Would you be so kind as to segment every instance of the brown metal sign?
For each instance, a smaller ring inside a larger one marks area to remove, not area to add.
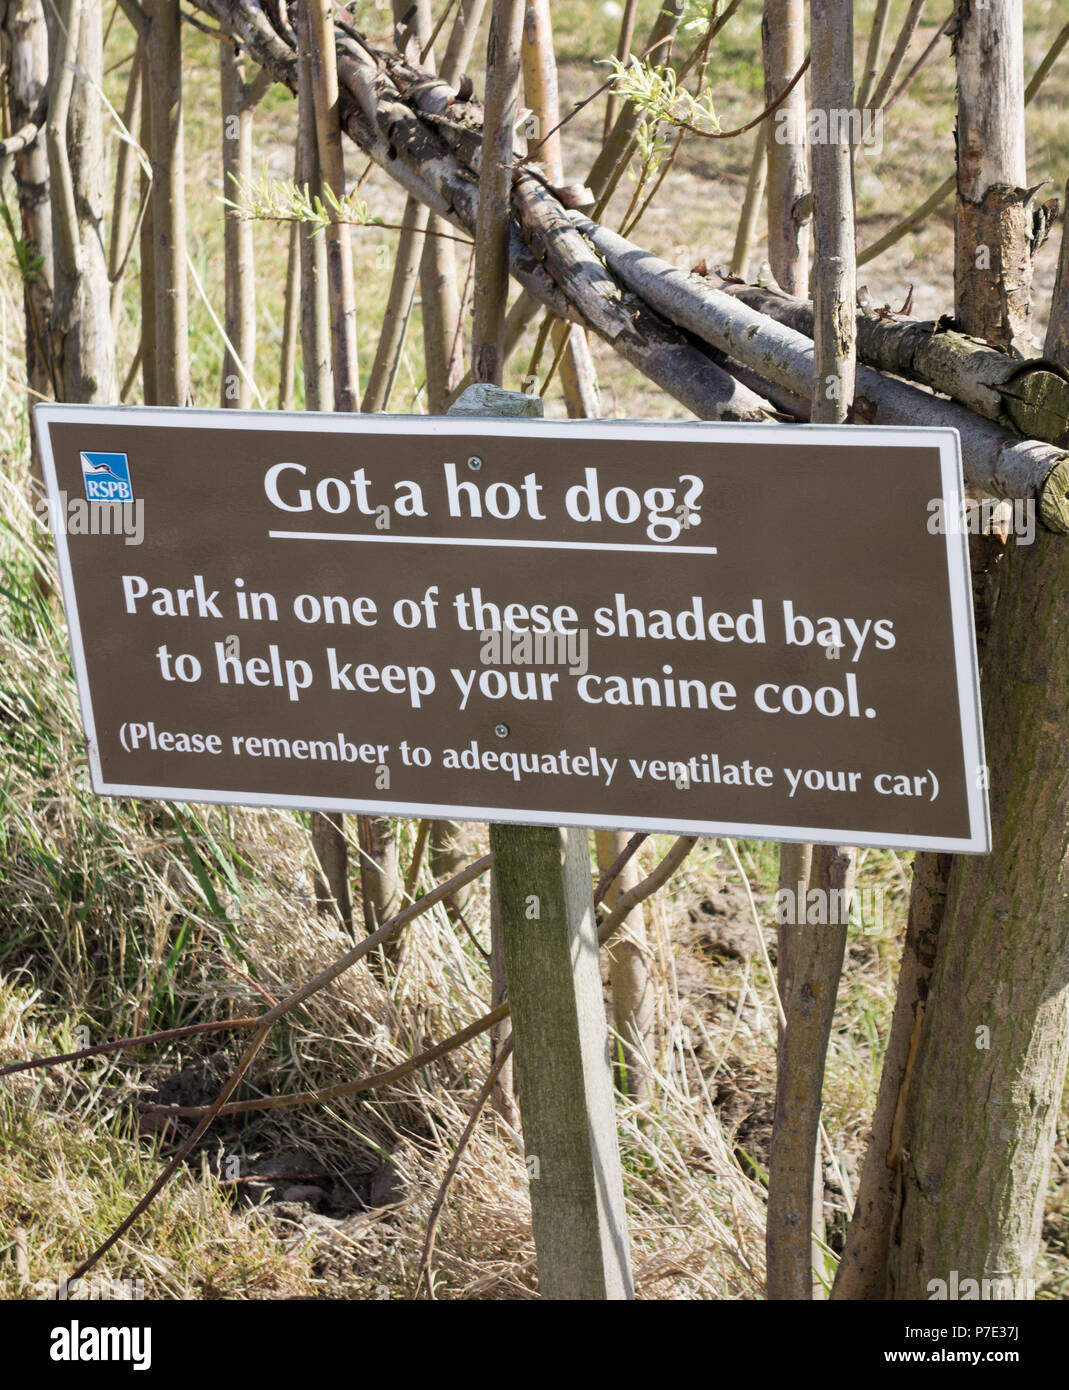
[[[962,514],[962,483],[956,432],[937,430],[325,415],[39,405],[36,414],[94,790],[111,795],[976,852],[990,846],[965,528],[931,523]]]

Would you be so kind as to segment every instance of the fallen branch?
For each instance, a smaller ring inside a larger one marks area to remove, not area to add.
[[[169,1041],[198,1034],[234,1029],[241,1029],[255,1026],[258,1020],[255,1016],[237,1019],[197,1023],[137,1036],[127,1037],[98,1044],[73,1052],[31,1059],[0,1068],[0,1078],[33,1069],[82,1060],[96,1055],[154,1043]]]
[[[262,1110],[286,1109],[305,1104],[317,1104],[347,1097],[391,1085],[463,1045],[509,1016],[509,1005],[505,1002],[439,1043],[386,1070],[316,1091],[305,1091],[230,1103],[218,1113],[228,1116]],[[209,1107],[147,1105],[140,1108],[140,1113],[151,1118],[200,1118]]]
[[[1069,431],[1069,372],[1046,359],[1017,360],[984,342],[931,321],[925,322],[861,312],[857,316],[859,359],[868,365],[900,377],[906,377],[951,397],[972,411],[1027,436],[1052,443],[1064,441]],[[726,292],[755,310],[808,337],[813,337],[812,303],[757,287],[728,285]]]
[[[803,399],[810,394],[814,370],[813,340],[740,302],[739,298],[711,286],[703,277],[681,271],[575,212],[571,217],[617,277],[658,312],[763,378]],[[975,492],[1007,498],[1034,498],[1045,527],[1061,534],[1069,532],[1069,457],[1064,450],[1039,440],[1026,440],[954,402],[942,399],[914,386],[863,366],[857,371],[855,418],[866,423],[916,425],[957,429],[960,435],[965,482]]]

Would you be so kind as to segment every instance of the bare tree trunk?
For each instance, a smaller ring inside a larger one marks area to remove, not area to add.
[[[427,239],[420,267],[424,341],[429,414],[444,414],[463,374],[463,335],[454,243],[430,234]],[[442,79],[452,85],[458,82],[470,58],[478,25],[485,7],[484,0],[461,0],[441,69]],[[428,855],[433,876],[439,879],[453,876],[467,860],[464,825],[450,820],[435,820],[430,826]],[[511,1098],[512,1064],[508,1059],[496,1080],[491,1102],[512,1124],[516,1120]],[[447,912],[455,908],[463,912],[474,888],[469,884],[446,901]],[[433,214],[428,221],[428,232],[450,230],[450,224]],[[494,1055],[512,1029],[504,1024],[493,1036]],[[492,951],[502,972],[500,942],[491,925]]]
[[[990,0],[982,8],[968,0],[957,0],[954,37],[958,76],[957,169],[957,202],[955,222],[955,314],[963,328],[997,346],[1032,356],[1030,292],[1032,275],[1031,228],[1025,145],[1022,0]]]
[[[294,221],[289,230],[286,278],[284,299],[279,381],[278,410],[289,411],[294,408],[295,398],[297,344],[300,309],[300,224]]]
[[[845,424],[853,401],[856,366],[856,264],[852,152],[848,137],[841,129],[832,141],[831,111],[853,108],[852,44],[852,6],[848,0],[811,0],[813,108],[827,113],[828,140],[815,144],[812,151],[814,219],[814,376],[812,421],[816,423]]]
[[[401,358],[411,315],[429,217],[429,209],[410,195],[406,203],[395,254],[394,271],[375,355],[361,407],[364,413],[380,412],[387,409]]]
[[[636,16],[637,0],[625,0],[619,37],[616,50],[616,57],[622,63],[626,63],[631,52]],[[602,136],[603,141],[607,140],[612,129],[615,117],[616,97],[611,88],[606,97]],[[548,2],[546,7],[548,12]]]
[[[507,997],[507,983],[504,958],[501,917],[497,893],[492,891],[490,897],[490,936],[491,942],[490,965],[491,987],[491,1009],[498,1007]],[[514,1129],[520,1128],[514,1089],[513,1060],[510,1056],[503,1064],[490,1098],[493,1108]],[[490,1030],[491,1061],[495,1061],[512,1034],[511,1020],[507,1017]]]
[[[889,19],[891,0],[876,0],[865,60],[860,81],[858,85],[857,104],[860,109],[865,109],[878,78],[880,54]]]
[[[767,1250],[769,1299],[805,1299],[815,1296],[814,1260],[813,1217],[823,1209],[817,1205],[820,1108],[826,1054],[846,942],[842,908],[853,886],[857,852],[842,846],[823,845],[813,850],[811,880],[826,904],[827,926],[798,928],[789,941],[789,987],[777,1083],[776,1109],[770,1157]],[[813,421],[821,423],[844,424],[852,402],[856,353],[856,280],[852,150],[847,132],[840,129],[834,142],[827,120],[828,141],[813,145],[813,200],[815,229]],[[853,102],[853,0],[811,0],[812,100],[815,110],[851,109]]]
[[[779,888],[781,895],[777,921],[777,983],[781,1012],[777,1019],[777,1065],[784,1065],[784,1036],[787,1010],[797,962],[805,947],[802,938],[806,929],[806,897],[812,872],[813,845],[784,843],[779,846]],[[823,1183],[820,1148],[817,1142],[814,1151],[814,1162],[811,1227],[812,1233],[811,1265],[813,1270],[812,1298],[824,1298],[824,1286],[816,1272],[823,1269],[824,1259],[818,1240],[824,1232]]]
[[[329,305],[327,283],[326,246],[324,237],[299,226],[300,294],[300,336],[306,410],[328,410],[333,393],[330,351]],[[307,9],[303,6],[299,18],[301,38],[298,63],[298,132],[296,158],[296,182],[312,197],[321,197],[322,191],[311,84],[311,59],[306,39]]]
[[[100,7],[81,0],[66,0],[50,26],[51,70],[47,132],[50,182],[53,191],[54,279],[51,332],[59,399],[81,403],[108,403],[114,399],[114,366],[106,256],[103,232],[104,206],[103,130],[100,91],[102,68]]]
[[[52,222],[49,195],[48,153],[43,128],[49,72],[48,34],[42,0],[11,0],[4,11],[2,23],[7,73],[8,116],[12,132],[31,124],[38,126],[37,136],[13,158],[22,232],[28,259],[23,271],[26,379],[34,400],[53,396],[53,385],[49,362],[48,326],[51,313],[53,266]],[[40,466],[35,431],[31,431],[34,477],[40,482]]]
[[[339,200],[346,192],[339,109],[337,58],[331,0],[310,0],[300,8],[300,22],[304,24],[307,9],[307,28],[302,31],[307,37],[311,59],[313,95],[319,159],[324,190],[331,190]],[[355,298],[350,228],[332,212],[326,235],[335,410],[342,412],[357,411],[359,399]]]
[[[915,857],[907,930],[897,985],[891,1029],[881,1071],[880,1085],[854,1209],[832,1293],[835,1300],[881,1300],[887,1296],[888,1260],[902,1161],[901,1130],[935,959],[938,936],[944,912],[951,856],[919,853]]]
[[[918,1050],[928,1006],[954,862],[952,856],[920,852],[915,856],[908,925],[890,1034],[884,1061],[869,1145],[864,1160],[855,1211],[848,1230],[833,1295],[836,1299],[881,1299],[889,1297],[897,1275],[893,1272],[899,1253],[893,1237],[909,1154],[905,1123],[916,1088],[929,1084],[917,1071]],[[988,626],[1002,570],[988,572],[989,558],[993,548],[989,538],[972,537],[971,544],[977,646],[982,668]],[[976,324],[983,329],[983,313],[978,311]]]
[[[332,403],[331,312],[326,238],[300,229],[301,300],[300,327],[306,410],[327,410]],[[323,916],[337,915],[346,927],[352,931],[352,907],[347,846],[342,814],[313,811],[310,815],[310,828],[314,851],[321,871],[315,874],[316,907]],[[309,6],[303,4],[299,10],[297,182],[314,197],[322,194]]]
[[[561,358],[559,368],[562,390],[569,418],[600,418],[602,411],[596,369],[587,334],[581,327],[571,326],[567,344]],[[554,324],[551,330],[551,339],[556,350],[559,346],[560,336],[569,330],[566,325]]]
[[[639,905],[625,920],[608,949],[609,974],[612,992],[614,1028],[621,1040],[623,1054],[622,1089],[635,1101],[645,1100],[649,1095],[647,1057],[652,1042],[655,1013],[653,984],[649,968],[649,947],[643,906]],[[595,835],[599,874],[607,870],[627,844],[628,834],[612,831],[596,831]],[[604,899],[606,910],[612,910],[621,895],[635,886],[642,877],[637,862],[632,857],[611,885]]]
[[[525,103],[532,113],[533,127],[527,141],[529,155],[534,152],[551,184],[559,186],[565,182],[560,135],[557,129],[560,121],[557,72],[549,0],[527,0],[521,54]],[[557,322],[552,325],[550,333],[555,355],[560,357],[560,378],[569,418],[590,418],[600,416],[600,403],[593,361],[584,329]]]
[[[313,846],[323,877],[317,875],[315,884],[317,908],[321,915],[330,916],[336,915],[348,929],[352,930],[352,903],[348,870],[348,847],[345,839],[344,818],[341,812],[311,811],[310,826]]]
[[[793,980],[785,1006],[786,1023],[777,1073],[775,1119],[770,1152],[767,1241],[767,1297],[771,1300],[810,1300],[813,1296],[814,1278],[812,1233],[822,1085],[836,998],[836,988],[845,952],[847,926],[829,921],[827,925],[803,927],[791,947]],[[854,851],[838,846],[822,846],[814,852],[811,885],[823,894],[825,903],[845,902],[853,891]]]
[[[1065,633],[1069,573],[1064,542],[1040,530],[1033,546],[1009,545],[985,655],[984,722],[992,803],[993,853],[954,860],[928,1005],[924,1012],[903,1129],[898,1199],[887,1295],[902,1299],[929,1297],[929,1282],[957,1270],[962,1278],[1027,1279],[1033,1276],[1069,1045],[1069,863],[1064,849],[1069,816],[1069,763],[1066,758],[1064,720],[1069,694]]]
[[[917,1024],[911,1080],[903,1103],[886,1296],[906,1299],[930,1295],[930,1282],[957,1270],[961,1278],[1016,1280],[1031,1278],[1039,1246],[1045,1195],[1069,1048],[1069,864],[1065,852],[1065,826],[1069,817],[1069,764],[1065,753],[1064,712],[1069,693],[1065,656],[1066,553],[1041,529],[1033,546],[1009,546],[995,585],[984,572],[985,551],[973,546],[974,587],[986,580],[996,592],[986,644],[982,637],[985,741],[992,807],[993,847],[990,856],[952,859],[928,1003]],[[1008,0],[993,0],[989,10],[958,9],[959,106],[956,301],[963,329],[1008,347],[1018,329],[1027,339],[1027,287],[1012,268],[1021,266],[1019,220],[992,210],[1024,207],[1011,184],[1023,183],[1023,84],[1020,80],[1021,12]],[[981,225],[991,239],[986,271],[966,254]],[[989,605],[977,605],[977,620],[984,622]]]
[[[346,191],[341,135],[337,59],[332,7],[328,0],[313,0],[300,11],[301,32],[311,56],[310,77],[321,176],[324,186],[341,199]],[[356,411],[359,399],[359,376],[357,359],[355,292],[349,227],[333,211],[326,232],[327,274],[330,315],[334,408],[340,412]],[[386,819],[361,817],[358,823],[361,852],[360,875],[366,931],[371,932],[389,915],[389,908],[399,895],[400,883],[392,824]],[[345,920],[350,920],[347,852],[341,815],[313,813],[313,835],[331,892]],[[329,822],[336,832],[333,836],[323,822]]]
[[[454,244],[439,234],[451,232],[451,224],[432,213],[427,226],[428,232],[420,265],[420,287],[427,385],[427,406],[429,414],[443,414],[462,377],[465,356],[461,318],[461,307]]]
[[[168,0],[146,0],[144,7],[150,21],[146,42],[149,81],[146,104],[150,109],[153,233],[153,272],[155,299],[156,396],[158,404],[184,406],[190,402],[182,81],[181,66],[181,18],[179,8]]]
[[[156,366],[157,338],[154,247],[155,235],[155,200],[153,196],[153,178],[142,168],[139,182],[141,202],[145,205],[139,236],[141,335],[141,368],[143,399],[146,405],[159,404]],[[152,103],[145,98],[142,103],[140,126],[140,142],[142,149],[151,161],[152,141]],[[142,69],[142,86],[147,87],[151,80],[147,42],[143,38],[139,43],[136,58]]]
[[[451,224],[433,213],[428,221],[428,234],[421,264],[421,291],[429,414],[444,414],[464,374],[465,349],[462,319],[462,296],[459,292],[454,243],[436,233],[452,231]],[[443,82],[456,86],[466,70],[485,8],[485,0],[460,0],[440,71]]]
[[[487,51],[487,87],[476,235],[472,372],[474,381],[502,385],[505,353],[505,321],[509,284],[508,251],[515,120],[520,87],[520,51],[524,14],[523,0],[494,0]]]
[[[443,414],[463,375],[464,349],[461,327],[461,308],[454,243],[437,234],[453,230],[444,219],[432,214],[428,222],[428,233],[420,266],[420,285],[427,382],[428,413]],[[440,70],[443,81],[456,86],[469,60],[477,31],[486,0],[461,0]]]
[[[378,929],[393,913],[400,903],[402,885],[393,822],[388,818],[377,816],[359,816],[358,821],[358,835],[361,854],[360,867],[361,890],[366,931],[370,933]],[[399,933],[382,948],[389,959],[399,954],[403,936]]]
[[[559,109],[559,92],[549,0],[526,0],[521,48],[524,100],[533,118],[528,122],[527,151],[543,168],[551,184],[560,185],[563,181],[563,165]],[[610,122],[603,138],[607,138]],[[630,17],[633,25],[633,4]],[[629,21],[625,12],[624,25]]]
[[[767,258],[776,281],[788,294],[806,294],[809,275],[809,233],[807,220],[800,211],[809,190],[805,137],[806,101],[804,84],[797,85],[769,122],[758,127],[750,179],[738,236],[735,259],[747,259],[760,198],[755,187],[755,171],[760,167],[767,189]],[[765,0],[761,30],[766,104],[775,98],[789,83],[805,58],[805,0]],[[796,872],[801,857],[808,863],[812,854],[791,845],[780,846],[780,879]],[[791,950],[791,932],[788,927],[780,946]],[[764,142],[763,161],[759,166],[757,144]]]
[[[910,0],[910,4],[888,63],[873,90],[870,98],[873,108],[878,109],[883,106],[905,58],[908,48],[920,19],[927,0]]]
[[[797,843],[784,843],[779,846],[779,872],[778,887],[781,894],[789,893],[792,897],[784,899],[777,918],[777,986],[782,1007],[786,1011],[794,976],[794,964],[800,930],[805,924],[805,898],[811,874],[813,845]],[[778,1045],[782,1050],[783,1036],[783,1020],[778,1021]],[[794,904],[793,911],[788,911],[786,904]]]
[[[387,409],[403,350],[412,311],[420,266],[425,248],[429,209],[411,194],[406,202],[394,258],[394,270],[375,354],[361,408],[366,413],[380,412]],[[429,40],[431,28],[429,0],[422,0],[414,7],[405,0],[393,0],[393,13],[396,26],[407,22],[410,35],[406,48],[406,58],[416,64],[420,64],[420,55]],[[434,66],[429,53],[425,65]]]
[[[426,207],[410,196],[407,201],[396,252],[395,268],[376,352],[361,409],[368,412],[386,410],[397,372],[412,309],[428,212]],[[402,882],[394,824],[388,817],[362,815],[358,819],[359,871],[365,931],[374,932],[401,905]],[[408,46],[410,58],[418,62],[425,36],[429,36],[430,16],[428,0],[416,0],[416,20]],[[385,959],[397,959],[405,937],[398,933],[382,948]],[[400,21],[410,19],[412,6],[394,0],[394,16]],[[355,333],[355,288],[353,292],[353,321]],[[340,149],[340,121],[337,130]],[[335,363],[335,384],[339,380]]]
[[[731,274],[744,279],[748,278],[749,264],[766,186],[767,166],[767,139],[763,124],[758,129],[755,137],[746,190],[730,267]]]
[[[256,324],[253,222],[232,207],[224,208],[224,243],[225,333],[234,350],[224,348],[220,396],[221,406],[247,409],[254,403],[251,382],[254,362]],[[242,63],[230,43],[219,44],[222,129],[222,161],[224,197],[237,202],[241,185],[247,187],[252,178],[252,132],[253,110],[246,97]]]
[[[768,257],[773,276],[784,291],[798,296],[807,292],[809,235],[801,204],[809,190],[806,163],[806,108],[804,84],[799,83],[767,123]],[[766,102],[770,102],[785,89],[805,59],[805,0],[765,0],[762,28]]]
[[[472,344],[472,380],[502,385],[505,355],[505,325],[509,285],[510,199],[514,153],[514,130],[521,78],[521,48],[525,10],[522,0],[493,0],[486,60],[487,90],[475,244]],[[491,998],[496,1000],[506,989],[500,912],[491,910]],[[511,1059],[498,1077],[493,1103],[502,1115],[513,1123]],[[446,857],[435,842],[431,854],[436,871],[445,865]],[[492,1045],[496,1056],[506,1040],[496,1035]]]
[[[431,871],[435,879],[439,880],[455,876],[470,858],[467,828],[461,823],[449,820],[432,821],[428,854]],[[471,887],[466,885],[445,900],[446,910],[451,913],[454,908],[464,911],[472,895]]]
[[[123,296],[123,276],[132,233],[131,196],[134,181],[139,165],[136,151],[127,140],[121,140],[118,146],[108,258],[113,335],[117,332],[121,316]],[[143,77],[142,48],[140,42],[132,60],[122,115],[123,124],[133,139],[138,139],[143,95]]]
[[[466,71],[485,9],[487,0],[459,0],[458,10],[440,70],[444,80],[452,84],[457,83]]]

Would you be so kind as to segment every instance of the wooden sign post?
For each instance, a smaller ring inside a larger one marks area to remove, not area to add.
[[[530,1178],[532,1215],[542,1297],[556,1299],[625,1299],[633,1297],[627,1231],[592,892],[587,831],[493,824],[489,840],[494,854],[494,883],[500,910],[523,1134]]]
[[[550,1299],[629,1299],[634,1297],[593,901],[588,836],[586,830],[494,824],[489,832],[494,859],[494,887],[500,911],[522,1125],[530,1182],[531,1203],[541,1296]],[[484,385],[468,388],[449,414],[541,417],[541,399]]]

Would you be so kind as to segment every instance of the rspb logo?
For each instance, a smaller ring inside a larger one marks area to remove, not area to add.
[[[126,453],[80,452],[80,459],[86,496],[89,501],[128,502],[133,500],[128,459]]]

